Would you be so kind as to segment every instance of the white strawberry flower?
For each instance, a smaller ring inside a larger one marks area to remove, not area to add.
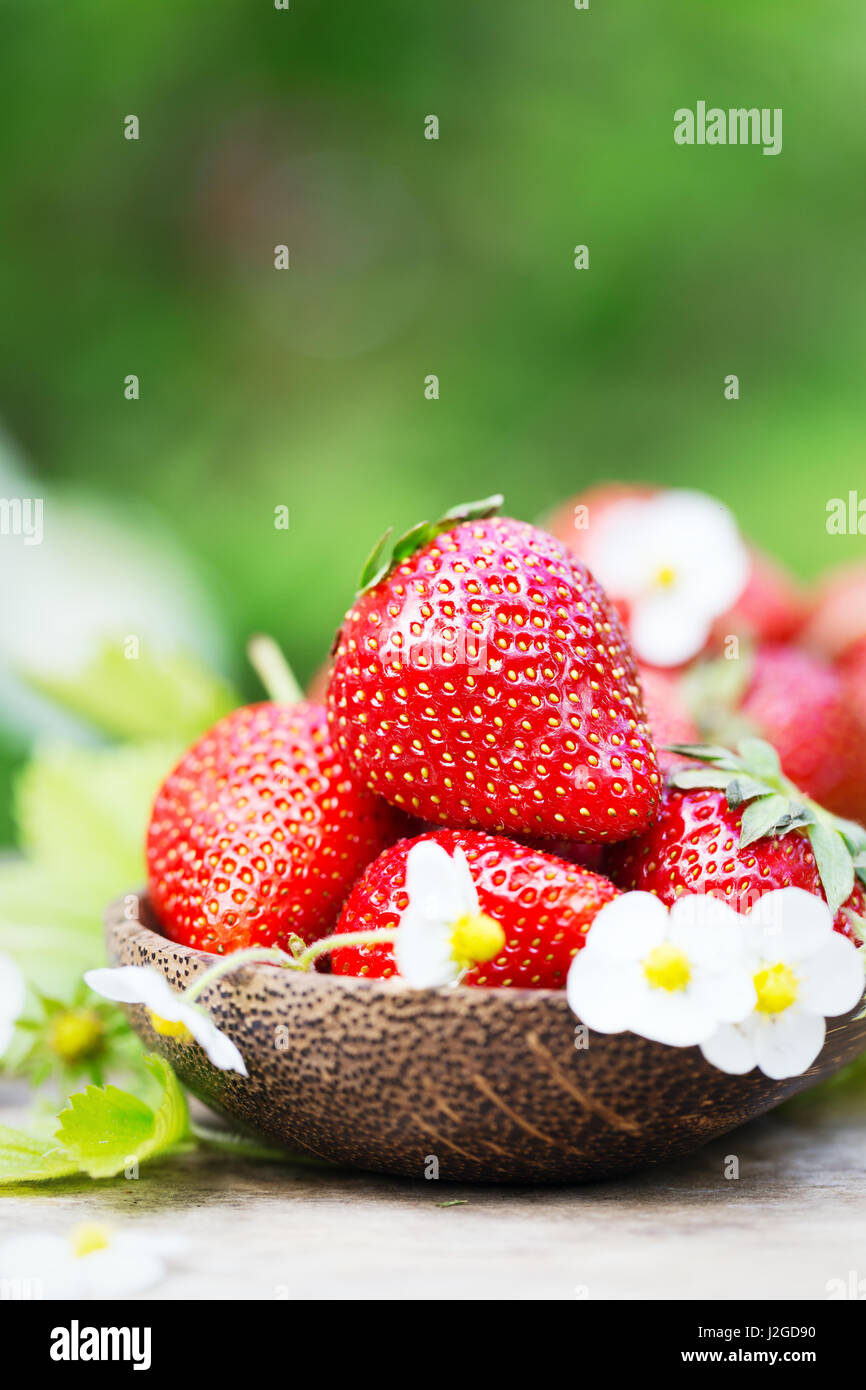
[[[13,960],[6,956],[0,956],[0,1059],[6,1051],[10,1043],[16,1022],[22,1011],[25,1000],[26,989],[23,975]]]
[[[491,959],[502,949],[505,938],[500,924],[481,911],[476,888],[463,851],[458,848],[451,857],[441,845],[429,840],[414,844],[407,857],[406,878],[407,905],[402,913],[394,944],[394,954],[398,972],[408,983],[420,988],[456,984],[473,964]]]
[[[671,489],[644,498],[626,499],[606,509],[597,521],[591,520],[586,536],[585,560],[598,582],[617,600],[627,604],[629,638],[640,660],[661,667],[678,666],[700,653],[709,638],[714,621],[735,603],[744,590],[750,570],[750,558],[733,515],[721,502],[698,491]]]
[[[221,1070],[232,1070],[244,1076],[248,1074],[242,1056],[234,1043],[218,1029],[204,1009],[174,992],[161,974],[149,966],[126,965],[116,968],[102,968],[86,972],[84,978],[89,988],[103,997],[118,1003],[143,1005],[147,1008],[152,1026],[160,1034],[199,1043],[213,1064]]]
[[[688,1046],[704,1042],[714,1034],[721,1022],[734,1023],[744,1018],[755,1007],[756,991],[745,949],[745,924],[735,911],[711,895],[684,895],[669,909],[653,894],[629,891],[606,904],[593,921],[583,947],[572,961],[567,980],[567,997],[571,1008],[586,1026],[603,1033],[630,1032],[672,1046]]]
[[[32,1297],[48,1299],[102,1299],[134,1296],[159,1283],[166,1273],[167,1261],[177,1256],[185,1248],[182,1241],[167,1235],[115,1232],[100,1223],[86,1221],[63,1235],[35,1232],[14,1238],[0,1247],[0,1278],[6,1286],[18,1285]]]
[[[817,1059],[825,1040],[825,1017],[846,1013],[857,1005],[864,990],[864,959],[852,942],[834,930],[832,913],[824,900],[799,888],[786,888],[763,895],[748,913],[747,953],[757,995],[755,1007],[744,1020],[719,1027],[712,1036],[701,1043],[705,1059],[727,1073],[742,1074],[756,1067],[775,1080],[802,1074]]]

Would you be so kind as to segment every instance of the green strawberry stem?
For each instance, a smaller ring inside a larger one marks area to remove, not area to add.
[[[309,946],[294,961],[294,968],[305,970],[320,956],[328,953],[333,950],[358,946],[392,943],[396,940],[398,928],[380,930],[339,933],[320,939]]]
[[[278,948],[252,947],[223,957],[194,981],[184,992],[183,998],[188,1002],[192,1002],[207,988],[225,975],[248,964],[259,963],[271,963],[291,969],[295,964],[295,958]]]
[[[183,996],[187,1002],[193,1002],[202,992],[227,974],[248,964],[269,963],[293,970],[306,971],[318,957],[333,950],[366,945],[376,945],[395,942],[398,928],[382,930],[335,934],[320,939],[293,955],[278,948],[254,947],[235,952],[222,958],[209,968],[188,987]]]
[[[264,634],[259,634],[250,638],[247,647],[248,658],[272,702],[279,704],[292,705],[299,703],[303,698],[303,693],[281,649],[274,639]]]

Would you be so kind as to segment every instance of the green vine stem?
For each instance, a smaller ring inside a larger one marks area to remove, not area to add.
[[[366,945],[393,943],[396,939],[398,928],[394,929],[335,934],[322,938],[308,946],[295,957],[278,948],[254,947],[239,951],[222,958],[209,968],[188,987],[183,996],[188,1002],[192,1002],[206,989],[225,975],[248,964],[268,963],[292,970],[307,971],[317,958],[333,950]]]

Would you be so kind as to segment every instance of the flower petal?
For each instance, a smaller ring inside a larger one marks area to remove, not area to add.
[[[754,1009],[757,1001],[752,968],[745,958],[727,971],[697,971],[688,991],[694,1001],[706,1014],[722,1023],[738,1023],[746,1019]]]
[[[152,1251],[136,1243],[129,1242],[126,1249],[118,1250],[114,1243],[103,1249],[75,1259],[75,1272],[80,1278],[82,1296],[93,1299],[123,1298],[138,1293],[159,1283],[165,1275],[165,1264]]]
[[[763,1073],[772,1079],[782,1079],[801,1074],[809,1068],[821,1052],[825,1037],[825,1022],[823,1016],[802,1012],[792,1007],[780,1014],[765,1017],[755,1036],[757,1062]]]
[[[833,918],[827,903],[817,895],[795,887],[788,887],[763,894],[746,915],[750,928],[758,927],[761,939],[756,944],[764,960],[791,963],[804,959],[820,949],[834,935]]]
[[[711,894],[688,894],[680,897],[671,907],[669,937],[672,943],[684,951],[695,964],[711,969],[728,970],[744,957],[745,925],[743,918],[725,903]]]
[[[91,970],[84,973],[84,980],[92,991],[110,1000],[121,1003],[149,1003],[157,987],[155,983],[165,984],[164,980],[153,967],[129,965],[115,968],[103,968]]]
[[[864,992],[864,970],[860,952],[851,941],[834,931],[830,938],[820,950],[801,963],[799,974],[802,981],[797,1001],[808,1011],[827,1016],[836,1016],[854,1008]]]
[[[398,974],[416,988],[438,987],[456,983],[460,975],[460,969],[453,957],[450,923],[432,921],[410,905],[402,915],[393,950]]]
[[[632,646],[639,657],[649,664],[664,667],[677,666],[689,660],[703,649],[709,637],[712,625],[713,615],[693,606],[679,588],[675,587],[669,590],[653,591],[635,601],[630,613],[629,630]]]
[[[605,589],[618,598],[633,599],[644,593],[659,567],[659,553],[647,517],[648,498],[623,500],[608,509],[595,521],[591,515],[587,538],[587,563],[594,576]]]
[[[671,991],[646,985],[629,1013],[629,1030],[651,1040],[673,1046],[689,1046],[697,1044],[710,1036],[716,1028],[717,1020],[686,990]]]
[[[634,891],[622,894],[605,905],[593,920],[586,937],[586,943],[575,961],[590,952],[601,953],[611,960],[622,961],[637,960],[665,939],[669,920],[667,907],[653,894]]]
[[[235,1044],[220,1030],[209,1016],[190,1005],[184,1005],[179,1018],[185,1024],[194,1038],[201,1046],[211,1061],[218,1069],[234,1071],[246,1077],[248,1073],[241,1054]]]
[[[618,1033],[630,1028],[630,1016],[642,988],[642,969],[637,963],[612,961],[600,953],[593,955],[584,947],[576,955],[569,969],[566,985],[567,999],[570,1007],[580,1020],[593,1030],[603,1033]]]
[[[414,845],[407,856],[406,877],[406,889],[410,904],[416,913],[430,920],[455,923],[461,916],[478,912],[477,894],[465,858],[459,850],[453,859],[442,846],[431,840],[423,840]]]
[[[738,1025],[723,1024],[706,1040],[701,1045],[701,1051],[706,1061],[724,1072],[735,1075],[747,1073],[755,1067],[757,1060],[754,1032],[747,1020],[744,1024]]]

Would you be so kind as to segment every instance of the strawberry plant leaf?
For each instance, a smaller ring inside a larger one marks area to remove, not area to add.
[[[132,740],[168,738],[189,742],[237,705],[237,698],[229,685],[188,654],[163,655],[144,648],[134,659],[128,656],[122,641],[107,641],[89,664],[73,677],[28,675],[29,684],[67,710],[114,737]]]
[[[854,865],[849,851],[841,834],[823,820],[817,820],[805,828],[814,853],[817,867],[828,903],[834,915],[847,900],[853,890],[855,879]]]
[[[134,1162],[143,1162],[180,1147],[191,1135],[186,1099],[170,1066],[158,1056],[148,1056],[143,1062],[159,1090],[154,1108],[131,1093],[111,1085],[104,1087],[89,1086],[69,1097],[68,1105],[56,1116],[59,1125],[53,1138],[0,1127],[0,1184],[51,1180],[83,1172],[94,1179],[115,1176]]]
[[[785,796],[775,793],[762,795],[748,805],[742,813],[739,846],[744,847],[765,836],[779,829],[789,814],[789,802]]]
[[[855,859],[855,867],[859,856],[863,856],[866,863],[866,829],[857,823],[838,816],[833,816],[833,823],[835,827],[843,837]]]
[[[160,743],[104,749],[60,747],[46,748],[23,770],[16,787],[16,807],[21,848],[37,867],[63,882],[68,896],[99,916],[107,900],[143,878],[143,845],[153,796],[181,750],[181,745]]]
[[[699,768],[685,767],[672,770],[668,775],[667,780],[669,785],[680,790],[684,790],[713,787],[724,790],[728,787],[732,776],[729,771],[704,767]]]
[[[781,767],[778,754],[773,746],[764,740],[757,738],[745,738],[740,741],[737,750],[745,770],[756,779],[777,783],[781,775]]]
[[[739,775],[729,780],[726,789],[726,798],[730,809],[736,809],[745,802],[751,801],[757,797],[763,797],[773,793],[774,789],[764,782],[748,776]],[[785,801],[787,799],[781,796],[781,800]]]
[[[60,1123],[56,1136],[76,1161],[81,1170],[93,1177],[111,1177],[122,1171],[134,1160],[141,1162],[165,1152],[182,1142],[189,1135],[189,1122],[186,1102],[176,1077],[167,1063],[156,1055],[145,1059],[145,1065],[161,1089],[155,1110],[132,1094],[111,1085],[104,1087],[90,1086],[70,1097],[68,1106],[58,1116]]]
[[[72,1157],[53,1139],[46,1139],[0,1125],[0,1186],[13,1183],[46,1181],[71,1175],[79,1171],[78,1162]]]

